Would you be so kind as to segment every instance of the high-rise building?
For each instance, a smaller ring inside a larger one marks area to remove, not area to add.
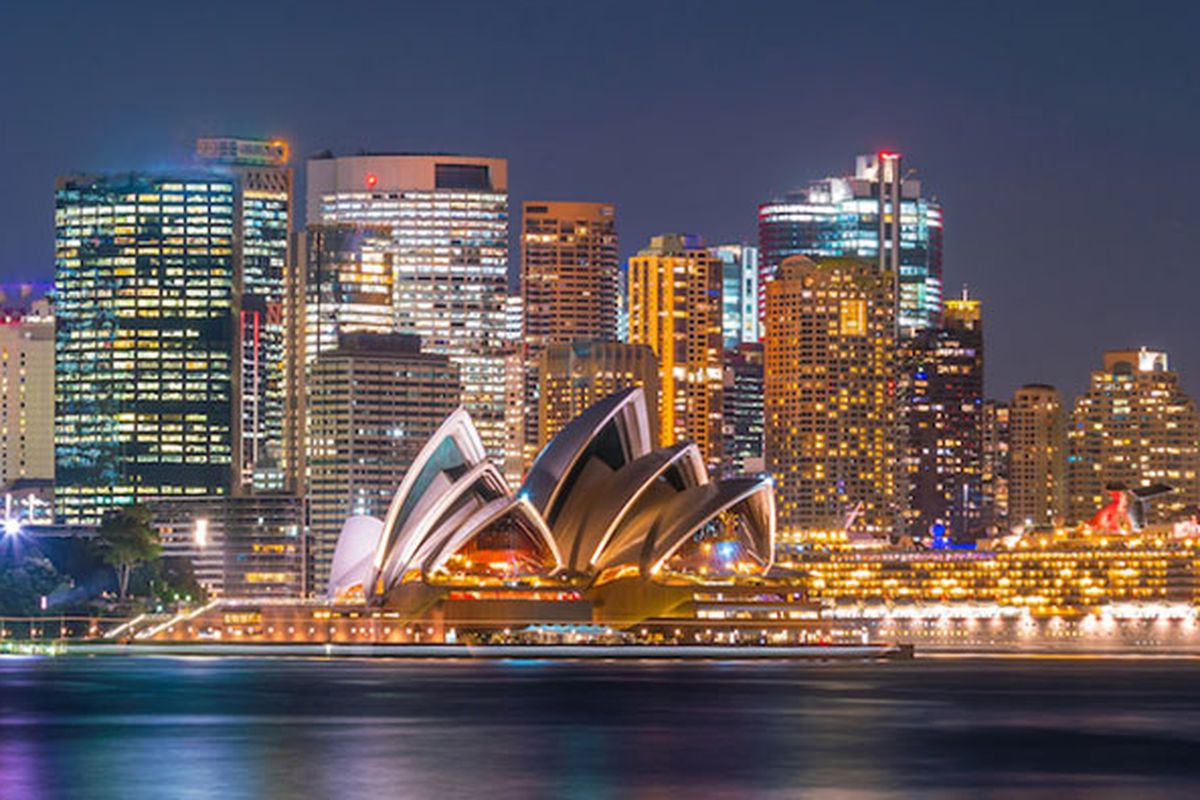
[[[525,352],[525,407],[532,410],[538,407],[538,365],[547,345],[580,341],[616,341],[619,276],[618,244],[613,205],[605,203],[530,201],[523,204],[521,247],[521,295],[523,302],[523,336]],[[531,464],[538,448],[538,430],[532,425],[526,425],[524,433],[524,464]]]
[[[305,337],[302,363],[311,363],[320,353],[338,347],[341,334],[358,333],[390,334],[398,329],[394,300],[394,253],[391,246],[391,233],[389,227],[340,223],[308,225],[303,250],[305,271]]]
[[[545,345],[580,340],[616,340],[619,271],[614,206],[603,203],[530,201],[523,204],[521,251],[521,291],[524,302],[524,335],[535,359]]]
[[[0,419],[0,487],[8,488],[18,481],[52,481],[54,477],[54,396],[55,322],[48,299],[37,299],[25,307],[0,312]]]
[[[185,558],[190,562],[197,581],[211,597],[259,598],[304,596],[306,587],[304,505],[301,496],[289,493],[264,492],[253,495],[173,500],[153,504],[154,523],[159,532],[163,556]]]
[[[740,342],[740,344],[724,353],[723,408],[723,472],[729,475],[754,474],[765,472],[764,450],[764,403],[763,346],[760,342]]]
[[[1186,512],[1194,512],[1200,500],[1200,422],[1194,402],[1179,385],[1177,374],[1169,369],[1167,353],[1145,350],[1106,351],[1102,368],[1093,372],[1088,390],[1076,399],[1069,429],[1068,517],[1071,522],[1087,522],[1107,501],[1106,488],[1119,486],[1132,491],[1164,484],[1174,490],[1150,504],[1146,521],[1166,521]]]
[[[903,396],[902,421],[908,442],[905,456],[908,532],[915,537],[948,535],[959,542],[975,539],[982,533],[982,488],[983,334],[980,302],[965,297],[946,302],[942,325],[920,331],[902,347],[904,373],[901,380]]]
[[[233,377],[236,401],[234,466],[237,490],[280,490],[284,482],[283,445],[285,417],[286,366],[286,334],[284,312],[289,274],[294,180],[289,161],[289,147],[285,141],[221,137],[199,138],[196,150],[197,159],[217,173],[232,176],[235,185],[234,290],[237,304],[234,337]]]
[[[720,464],[722,397],[721,261],[712,255],[696,235],[669,234],[653,237],[649,245],[629,260],[628,275],[629,307],[629,343],[649,345],[659,360],[660,388],[659,419],[662,444],[667,445],[683,440],[696,443],[711,467]]]
[[[1007,531],[1009,515],[1011,421],[1011,408],[1009,403],[1001,401],[985,401],[983,405],[982,424],[982,527],[987,535],[995,535]]]
[[[238,218],[235,180],[206,173],[165,175],[129,174],[59,178],[56,191],[56,512],[65,524],[97,524],[109,508],[130,502],[202,495],[228,495],[240,485],[240,471],[234,468],[240,410],[234,366],[239,315],[234,233]]]
[[[393,291],[393,260],[390,227],[342,223],[310,225],[298,238],[296,248],[298,254],[295,286],[290,285],[286,313],[289,345],[284,459],[288,488],[301,489],[305,486],[305,448],[308,369],[319,354],[337,347],[340,335],[358,333],[390,334],[397,328]]]
[[[904,174],[900,154],[883,152],[875,156],[859,156],[854,176],[827,178],[759,207],[760,304],[764,302],[766,283],[772,279],[784,259],[795,254],[818,257],[845,256],[874,260],[880,270],[890,273],[897,281],[898,325],[902,336],[939,324],[942,307],[942,209],[937,200],[923,196],[921,182]]]
[[[550,343],[543,349],[538,371],[538,380],[540,387],[537,421],[539,450],[575,417],[601,400],[624,389],[639,387],[643,389],[650,415],[651,430],[656,431],[657,398],[660,392],[658,362],[650,346],[617,342],[580,340],[569,343]]]
[[[505,409],[508,356],[505,343],[507,283],[508,224],[507,162],[503,159],[448,155],[367,155],[335,157],[328,153],[308,161],[307,218],[310,223],[355,223],[390,228],[396,331],[419,336],[423,351],[449,356],[460,369],[463,399],[491,456],[498,464],[504,461],[506,444]]]
[[[894,304],[892,279],[871,261],[843,258],[812,259],[798,255],[785,260],[767,290],[765,326],[765,467],[774,476],[780,532],[784,540],[814,531],[839,530],[851,523],[852,529],[875,535],[893,535],[897,526],[896,461],[899,454],[896,439]]]
[[[56,511],[65,524],[94,524],[110,507],[140,500],[239,493],[280,488],[284,416],[286,334],[284,320],[292,197],[286,142],[216,138],[199,140],[196,167],[164,172],[61,177],[56,185]]]
[[[1009,446],[1008,523],[1009,528],[1050,526],[1061,522],[1066,509],[1067,489],[1066,476],[1066,418],[1062,399],[1057,389],[1048,385],[1032,384],[1018,388],[1010,404],[1009,419],[1010,442]]]
[[[448,415],[459,405],[461,392],[457,365],[447,356],[421,352],[419,339],[408,334],[344,333],[338,346],[318,354],[308,369],[307,458],[310,541],[311,592],[324,593],[336,541],[345,520],[352,515],[385,516],[392,497],[415,456]]]
[[[759,267],[758,248],[747,244],[726,244],[710,248],[712,252],[722,263],[722,324],[724,345],[725,349],[732,349],[742,342],[758,342],[761,338],[759,323]]]

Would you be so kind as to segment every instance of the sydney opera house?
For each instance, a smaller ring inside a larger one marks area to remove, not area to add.
[[[1182,531],[1062,529],[960,550],[842,541],[795,549],[776,549],[774,491],[768,477],[712,480],[695,445],[681,443],[655,449],[644,395],[636,388],[610,396],[582,413],[547,444],[515,492],[489,460],[467,413],[460,409],[446,419],[406,472],[383,519],[359,516],[346,521],[335,551],[326,598],[223,598],[168,618],[139,618],[111,634],[129,639],[282,643],[379,644],[545,641],[552,636],[651,643],[787,644],[835,641],[896,641],[948,647],[1193,648],[1200,639],[1200,525]]]
[[[645,397],[639,387],[614,394],[583,412],[547,444],[515,493],[488,458],[466,410],[453,412],[424,447],[397,489],[384,519],[360,516],[347,520],[337,545],[329,579],[329,600],[336,604],[360,602],[413,618],[435,614],[446,620],[582,620],[621,624],[669,613],[701,586],[751,585],[770,568],[774,552],[775,522],[773,488],[767,477],[711,480],[697,446],[685,443],[655,449]]]

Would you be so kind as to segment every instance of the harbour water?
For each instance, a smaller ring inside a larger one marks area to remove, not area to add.
[[[935,658],[875,663],[507,661],[487,662],[261,658],[89,657],[0,657],[0,798],[408,798],[959,797],[1200,797],[1200,660],[1187,658]]]

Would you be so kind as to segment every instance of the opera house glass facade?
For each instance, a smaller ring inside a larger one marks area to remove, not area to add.
[[[538,602],[537,614],[556,601],[571,600],[599,620],[630,622],[663,613],[698,585],[726,585],[753,579],[770,568],[774,550],[774,502],[772,485],[766,477],[712,481],[697,446],[688,442],[653,450],[650,418],[642,388],[631,388],[605,398],[579,415],[544,447],[520,488],[515,493],[490,461],[467,412],[460,408],[448,417],[422,450],[400,484],[384,519],[358,515],[346,521],[334,554],[328,597],[338,602],[356,601],[417,614],[444,600],[481,594],[510,605],[495,612],[512,615],[516,604]]]

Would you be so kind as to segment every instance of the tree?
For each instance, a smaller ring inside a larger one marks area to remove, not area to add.
[[[207,597],[206,592],[196,578],[191,560],[185,557],[175,557],[165,556],[145,565],[134,572],[130,582],[130,589],[135,595],[152,597],[165,607],[182,600],[203,603]]]
[[[40,601],[43,596],[47,597],[63,586],[63,582],[49,560],[41,556],[31,555],[20,559],[0,559],[0,615],[26,616],[36,614],[40,609]]]
[[[120,600],[125,600],[131,573],[139,564],[157,559],[161,549],[158,534],[151,524],[152,515],[149,509],[140,504],[133,504],[108,512],[97,532],[97,538],[103,550],[104,561],[116,570],[118,576]]]

